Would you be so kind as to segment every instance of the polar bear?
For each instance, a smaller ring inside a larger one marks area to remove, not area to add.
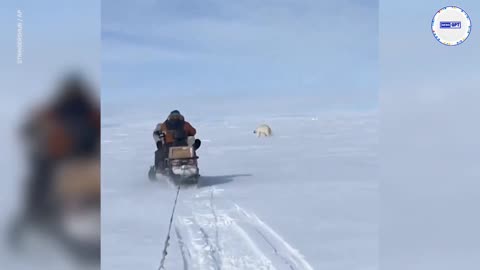
[[[272,135],[272,131],[270,127],[268,125],[264,124],[263,124],[259,126],[252,132],[258,136],[256,137],[260,137],[262,136],[267,137]]]

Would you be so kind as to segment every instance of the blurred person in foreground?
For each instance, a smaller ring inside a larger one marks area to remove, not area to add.
[[[22,129],[22,137],[27,149],[29,175],[27,181],[25,206],[10,233],[11,244],[16,247],[21,247],[23,237],[28,228],[43,232],[62,243],[71,253],[85,262],[100,263],[100,121],[100,109],[87,83],[79,77],[74,75],[69,77],[62,81],[53,99],[48,103],[38,109],[25,124]]]

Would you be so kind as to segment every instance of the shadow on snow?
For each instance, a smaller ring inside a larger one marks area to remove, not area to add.
[[[232,174],[232,175],[212,176],[201,176],[198,181],[197,186],[199,188],[208,187],[216,185],[228,183],[234,181],[236,178],[241,177],[249,177],[253,175],[249,174]]]

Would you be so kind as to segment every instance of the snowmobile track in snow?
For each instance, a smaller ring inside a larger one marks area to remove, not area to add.
[[[184,245],[183,239],[177,227],[175,225],[175,231],[179,245],[183,261],[184,269],[184,270],[188,270],[188,258],[190,258],[191,257],[189,252],[185,247],[185,243]]]
[[[294,249],[287,243],[272,229],[257,217],[231,202],[218,198],[214,203],[214,194],[219,190],[213,189],[207,192],[200,192],[190,201],[185,204],[191,207],[192,216],[178,216],[175,225],[175,229],[184,263],[184,269],[203,270],[211,269],[218,270],[277,270],[314,270],[300,253]]]

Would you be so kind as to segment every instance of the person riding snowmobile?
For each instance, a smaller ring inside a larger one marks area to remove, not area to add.
[[[73,190],[72,185],[78,192],[74,194],[68,194],[69,198],[76,196],[83,200],[94,201],[100,210],[100,109],[98,103],[90,96],[91,88],[81,77],[71,76],[61,83],[56,96],[52,101],[40,107],[22,127],[21,134],[27,147],[30,173],[27,182],[25,201],[25,206],[12,225],[10,242],[15,246],[20,243],[23,233],[29,226],[33,227],[52,226],[65,211],[65,202],[59,198],[57,190]],[[76,169],[71,175],[77,176],[87,170],[85,165],[79,169],[68,164],[85,164],[84,160],[90,160],[88,169],[93,168],[89,173],[90,178],[80,177],[67,177],[68,183],[58,177],[60,171],[64,171],[65,164]],[[80,256],[87,255],[82,251],[78,251],[76,246],[57,231],[57,237],[62,239],[67,246]],[[97,250],[88,255],[96,261],[100,254]],[[81,184],[83,189],[76,187]],[[88,191],[84,188],[88,184]]]
[[[70,77],[60,86],[58,95],[52,103],[43,108],[28,121],[23,130],[27,143],[34,149],[30,156],[32,172],[29,181],[30,185],[27,208],[30,213],[42,216],[53,206],[46,204],[50,194],[53,174],[64,161],[88,157],[99,158],[100,148],[100,109],[97,103],[90,98],[90,89],[82,79],[75,77]]]
[[[166,121],[157,125],[153,133],[153,137],[155,141],[157,146],[157,150],[155,153],[155,166],[159,166],[160,169],[164,169],[164,162],[161,162],[168,156],[168,149],[173,146],[188,146],[188,138],[196,136],[196,130],[189,122],[185,121],[184,116],[177,110],[173,110],[169,115]],[[201,143],[200,139],[195,139],[195,140],[192,146],[196,150],[200,147]]]

